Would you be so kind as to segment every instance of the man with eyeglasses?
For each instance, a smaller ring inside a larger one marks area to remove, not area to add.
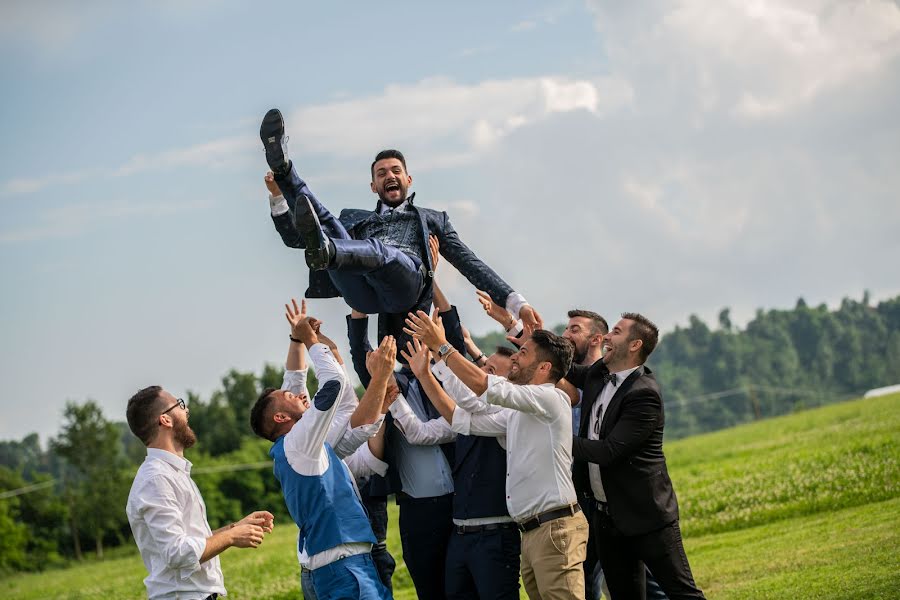
[[[147,446],[147,457],[137,472],[127,501],[126,512],[136,543],[149,574],[144,580],[149,600],[167,600],[172,599],[197,600],[214,599],[226,593],[218,555],[229,547],[256,548],[262,543],[265,534],[272,531],[274,516],[266,511],[256,511],[237,522],[213,531],[208,524],[205,503],[190,475],[192,463],[183,457],[184,450],[194,445],[196,437],[188,422],[189,412],[184,401],[156,385],[139,390],[128,402],[126,413],[129,429]]]

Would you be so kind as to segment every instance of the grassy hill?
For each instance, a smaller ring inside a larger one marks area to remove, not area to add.
[[[870,599],[896,597],[900,578],[900,394],[839,404],[673,442],[665,447],[680,502],[687,550],[697,581],[711,599]],[[0,582],[6,598],[49,598],[92,599],[145,597],[142,579],[146,574],[139,557],[133,552],[125,556],[48,573],[12,576]],[[293,525],[282,523],[259,550],[230,550],[221,557],[230,598],[287,599],[300,597]],[[396,509],[393,505],[388,544],[400,564],[393,580],[397,599],[416,598],[400,555]]]

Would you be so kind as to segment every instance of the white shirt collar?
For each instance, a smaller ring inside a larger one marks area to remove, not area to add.
[[[399,212],[405,211],[408,204],[408,198],[399,205],[395,207],[392,207],[383,202],[380,203],[380,210],[379,214],[383,215],[384,214],[392,210]]]
[[[192,464],[190,461],[171,452],[165,450],[154,448],[147,448],[147,458],[152,459],[161,460],[171,465],[176,469],[185,472],[190,475]]]
[[[614,373],[616,377],[616,387],[620,386],[624,381],[633,372],[643,365],[639,365],[632,368],[621,371]]]

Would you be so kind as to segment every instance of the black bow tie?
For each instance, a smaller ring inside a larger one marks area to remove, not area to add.
[[[617,376],[613,373],[608,373],[603,376],[603,381],[604,387],[606,383],[612,383],[613,386],[617,386]]]

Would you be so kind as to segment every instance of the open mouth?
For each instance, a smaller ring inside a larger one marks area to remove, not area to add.
[[[386,193],[395,192],[400,192],[400,186],[398,182],[394,181],[391,181],[386,183],[384,188]]]

